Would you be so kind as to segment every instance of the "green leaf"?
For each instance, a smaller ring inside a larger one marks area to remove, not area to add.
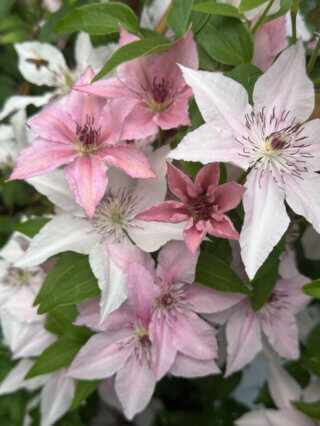
[[[119,65],[123,63],[134,59],[143,56],[153,53],[162,53],[170,49],[179,39],[173,42],[165,43],[160,39],[156,38],[152,38],[148,39],[144,39],[137,41],[131,43],[123,46],[117,50],[96,76],[93,80],[93,82],[98,80],[108,73],[113,69]]]
[[[310,417],[317,420],[320,420],[320,400],[317,401],[313,402],[311,402],[291,401],[291,404],[300,411]]]
[[[267,15],[265,19],[266,22],[271,21],[283,15],[288,12],[291,8],[292,4],[292,0],[280,0],[280,9],[275,13],[271,15]]]
[[[17,29],[17,30],[9,32],[5,34],[0,37],[0,44],[8,44],[15,43],[21,41],[23,41],[27,38],[28,34],[29,31],[25,29]]]
[[[228,77],[229,77],[238,82],[245,87],[248,93],[249,97],[249,102],[252,103],[252,97],[255,84],[258,78],[262,75],[262,71],[257,67],[251,64],[244,64],[236,67],[232,70],[223,74]]]
[[[100,296],[100,291],[97,285],[97,281],[90,268],[87,256],[71,252],[66,252],[61,255],[58,263],[51,269],[44,282],[35,300],[34,304],[40,304],[38,312],[40,314],[50,311],[60,306],[76,304],[88,299]]]
[[[193,0],[175,0],[171,9],[167,17],[167,22],[168,26],[174,33],[177,37],[181,37],[186,31],[189,18],[193,4]]]
[[[188,26],[192,25],[192,29],[195,37],[198,34],[208,21],[210,17],[210,15],[199,12],[192,10],[189,17]],[[207,2],[205,1],[207,0],[194,0],[193,3],[194,5]]]
[[[256,311],[260,309],[268,300],[276,284],[278,277],[279,257],[281,253],[285,247],[285,242],[284,237],[278,245],[274,247],[267,259],[258,271],[254,279],[250,283],[253,289],[252,294],[251,300],[251,304],[252,308]]]
[[[70,340],[65,338],[61,338],[48,347],[39,357],[34,364],[25,377],[27,379],[40,375],[46,374],[60,369],[69,366],[82,346],[81,342],[74,340]]]
[[[200,45],[207,53],[211,57],[215,60],[223,64],[235,66],[251,62],[254,50],[252,34],[246,26],[242,22],[237,19],[218,16],[212,16],[206,26],[201,30],[197,36],[197,40]]]
[[[97,3],[87,5],[73,10],[60,21],[58,23],[55,27],[55,31],[68,33],[78,31],[83,31],[90,34],[101,35],[118,32],[121,25],[129,31],[139,34],[139,25],[136,16],[130,7],[120,2],[110,2],[101,4]]]
[[[253,9],[267,2],[269,0],[242,0],[239,6],[238,10],[242,13]]]
[[[74,410],[79,407],[84,400],[93,392],[94,392],[101,382],[100,380],[85,381],[81,380],[77,382],[77,383],[74,396],[72,403],[70,407],[70,410]]]
[[[302,287],[303,292],[310,296],[317,298],[320,298],[320,279],[318,279],[314,281],[307,284]]]
[[[243,283],[234,271],[224,262],[212,254],[204,252],[201,252],[198,261],[196,271],[196,281],[213,289],[226,292],[236,292],[250,295],[250,291]]]
[[[192,9],[192,10],[203,13],[223,16],[236,18],[240,18],[241,16],[237,9],[237,8],[228,4],[221,3],[207,2],[205,3],[199,3],[194,5]]]
[[[50,219],[42,217],[36,217],[38,218],[31,219],[25,222],[17,224],[14,228],[15,230],[20,232],[26,235],[31,238],[35,236],[40,230],[44,225],[50,221]]]

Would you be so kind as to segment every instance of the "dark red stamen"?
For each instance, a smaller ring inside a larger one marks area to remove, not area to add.
[[[86,119],[86,123],[83,127],[77,124],[76,133],[78,141],[81,142],[82,146],[85,148],[91,148],[95,146],[101,133],[101,127],[97,130],[93,128],[94,120],[93,116],[92,119],[87,115]]]
[[[142,346],[147,347],[151,346],[151,342],[148,335],[146,334],[142,336],[141,335],[140,339],[139,339]]]
[[[170,96],[169,83],[169,81],[167,81],[163,78],[161,82],[159,83],[156,82],[156,76],[153,81],[152,90],[152,95],[155,102],[159,104],[163,104],[166,100],[167,101]]]
[[[161,297],[161,301],[162,305],[167,307],[168,306],[172,305],[173,301],[172,295],[170,293],[166,293]]]
[[[192,209],[197,218],[206,219],[210,218],[213,208],[211,203],[205,199],[201,199],[194,202],[193,205]]]

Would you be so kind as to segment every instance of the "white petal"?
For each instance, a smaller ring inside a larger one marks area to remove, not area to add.
[[[48,379],[49,375],[43,375],[32,378],[33,379],[24,380],[24,377],[34,364],[34,361],[30,359],[22,359],[8,374],[2,382],[0,386],[0,395],[11,393],[23,388],[32,391],[38,388],[44,384]]]
[[[261,76],[257,81],[253,93],[254,107],[256,111],[260,111],[264,108],[267,115],[271,114],[275,106],[276,110],[276,115],[280,116],[283,111],[290,111],[288,118],[288,122],[295,118],[299,122],[305,121],[311,114],[314,108],[314,91],[313,84],[307,75],[305,64],[305,53],[303,45],[301,41],[284,51],[266,73]]]
[[[88,254],[93,246],[98,243],[101,237],[94,232],[89,222],[85,219],[79,218],[66,214],[54,218],[42,228],[38,234],[32,240],[30,246],[26,253],[15,265],[21,267],[39,265],[50,257],[54,255],[68,250],[83,254]]]
[[[312,38],[312,34],[306,26],[300,11],[298,11],[296,18],[297,33],[297,37],[302,39],[304,41],[308,41]],[[286,32],[287,36],[291,37],[292,35],[292,24],[290,11],[288,11],[286,15]]]
[[[285,189],[286,199],[289,205],[294,211],[296,213],[305,217],[313,226],[318,233],[320,233],[320,175],[315,173],[306,173],[302,175],[302,179],[300,179],[290,175],[285,175],[284,178],[286,184]]]
[[[192,89],[198,106],[203,117],[206,122],[210,122],[221,129],[231,131],[236,134],[242,135],[245,130],[245,115],[251,111],[251,107],[248,100],[248,95],[246,90],[242,85],[230,78],[218,73],[203,71],[197,71],[184,67],[180,65],[185,79],[187,83]]]
[[[39,85],[56,86],[57,77],[64,73],[67,68],[65,60],[61,52],[55,47],[47,43],[42,43],[35,41],[16,43],[14,46],[19,57],[18,66],[20,72],[26,80],[34,84]]]
[[[268,387],[272,398],[274,402],[278,408],[292,408],[290,401],[293,400],[300,400],[301,389],[299,385],[287,371],[275,362],[269,363]]]
[[[66,179],[62,170],[55,170],[55,171],[39,176],[28,179],[27,180],[28,183],[35,187],[36,190],[42,194],[48,197],[49,200],[54,204],[70,213],[74,214],[81,217],[84,216],[83,210],[81,208],[75,201],[67,183]]]
[[[246,413],[234,422],[236,426],[276,426],[272,424],[269,421],[267,416],[268,412],[272,411],[277,412],[276,410],[266,410],[260,409],[262,410],[257,410],[249,412]]]
[[[16,233],[11,236],[9,240],[6,244],[0,251],[0,257],[4,259],[9,263],[13,263],[23,256],[24,252],[20,239],[21,238],[17,238],[17,234]],[[28,244],[28,240],[26,236],[24,239],[27,247]]]
[[[47,104],[54,96],[56,92],[47,92],[42,95],[38,96],[31,96],[15,95],[10,97],[4,104],[3,108],[0,112],[0,120],[2,120],[15,111],[25,108],[29,105],[33,105],[37,107],[40,107]]]
[[[184,222],[176,224],[170,223],[165,223],[152,221],[148,222],[139,220],[134,220],[130,223],[134,226],[127,230],[129,236],[138,247],[147,252],[152,252],[157,250],[163,245],[167,242],[171,240],[183,240],[183,230],[187,223]]]
[[[28,144],[27,132],[26,121],[27,120],[26,113],[25,109],[20,109],[22,110],[19,110],[14,114],[10,117],[10,122],[12,126],[13,131],[17,147],[21,150],[23,148]]]
[[[67,412],[73,400],[75,389],[75,380],[66,376],[66,370],[63,369],[56,372],[52,373],[51,377],[44,387],[41,393],[41,403],[40,407],[41,415],[41,426],[50,426],[52,425]]]
[[[103,243],[96,246],[90,251],[89,260],[91,268],[98,281],[99,288],[101,289],[100,311],[101,319],[101,323],[107,316],[107,315],[119,307],[127,298],[126,281],[121,268],[115,264],[108,252],[106,243]]]
[[[243,201],[245,215],[243,227],[240,235],[241,255],[249,278],[253,279],[257,271],[285,232],[288,226],[290,221],[285,208],[283,191],[274,181],[270,174],[266,173],[261,177],[260,170],[252,170],[249,174],[245,185],[247,189],[244,194]]]
[[[235,140],[233,135],[229,132],[222,132],[212,124],[212,121],[201,126],[195,130],[188,133],[174,150],[167,157],[179,160],[192,161],[198,161],[203,164],[207,164],[213,162],[230,162],[246,170],[249,166],[248,158],[238,154],[242,152],[240,144]]]
[[[320,258],[320,235],[310,226],[308,226],[303,235],[301,239],[301,241],[304,251],[305,256],[309,259],[314,260],[319,260]]]
[[[159,1],[145,2],[143,3],[143,7],[140,20],[140,26],[144,28],[152,29],[153,30],[156,26],[167,9],[170,4],[170,0],[157,0]]]
[[[320,140],[319,136],[320,132],[320,119],[318,118],[307,122],[303,124],[302,128],[303,128],[301,136],[303,137],[307,137],[304,142],[311,145],[305,151],[312,156],[309,158],[300,158],[306,161],[305,165],[308,171],[316,171],[320,170]]]

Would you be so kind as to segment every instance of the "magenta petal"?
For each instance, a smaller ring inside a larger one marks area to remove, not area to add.
[[[72,146],[61,143],[47,141],[40,138],[35,138],[31,144],[21,151],[17,159],[16,165],[9,179],[10,180],[21,179],[25,179],[40,175],[54,170],[58,167],[66,163],[73,161],[77,155],[77,151]]]
[[[198,360],[180,353],[178,353],[172,366],[169,372],[175,376],[191,378],[194,377],[202,377],[207,375],[220,373],[220,371],[216,364],[214,360]]]
[[[54,104],[41,112],[34,117],[30,119],[27,123],[31,130],[42,138],[52,141],[59,142],[66,144],[71,144],[75,142],[76,130],[76,125],[67,112],[67,107],[63,104]]]
[[[168,170],[167,175],[168,185],[172,193],[174,194],[183,201],[186,202],[188,201],[190,197],[197,197],[198,193],[191,179],[183,172],[169,163],[167,163]]]
[[[219,186],[214,190],[213,194],[215,199],[214,203],[219,207],[219,212],[223,213],[230,210],[235,208],[240,202],[242,198],[243,194],[245,190],[245,187],[235,182],[229,182]]]
[[[195,314],[189,311],[188,314],[176,314],[173,324],[172,337],[173,343],[177,350],[184,354],[197,359],[208,360],[217,357],[218,353],[217,341],[215,336],[216,332],[214,328],[208,325],[205,321],[201,319]]]
[[[76,202],[82,207],[89,218],[92,218],[95,212],[96,206],[105,193],[108,181],[106,174],[107,167],[99,157],[95,156],[84,155],[76,158],[74,162],[64,169],[64,173]]]
[[[122,405],[126,417],[130,420],[147,406],[153,394],[155,386],[155,380],[151,369],[147,361],[144,357],[140,360],[137,359],[135,355],[132,355],[118,372],[116,376],[115,385],[116,393]]]
[[[138,151],[136,147],[131,145],[118,145],[116,146],[111,146],[102,148],[99,152],[99,154],[104,160],[108,164],[116,167],[122,170],[130,176],[136,178],[155,178],[157,177],[150,164],[149,161],[143,153]]]
[[[120,344],[121,340],[120,340],[110,344],[110,337],[105,333],[98,333],[90,338],[86,344],[81,349],[72,363],[68,371],[68,375],[77,378],[86,380],[101,379],[112,376],[117,370],[123,366],[133,350],[133,346]]]
[[[175,359],[177,352],[176,348],[172,345],[172,339],[171,330],[165,317],[160,310],[156,310],[151,320],[149,327],[149,333],[152,344],[151,351],[152,349],[152,357],[154,364],[154,371],[155,377],[157,381],[161,379],[168,371],[172,365]]]
[[[148,221],[154,221],[175,223],[179,223],[185,221],[187,221],[190,215],[188,211],[184,208],[184,204],[179,202],[173,201],[164,201],[164,202],[156,206],[151,207],[139,213],[136,217],[138,219]]]
[[[199,187],[199,191],[204,193],[208,191],[209,188],[215,187],[219,184],[220,172],[220,167],[219,163],[211,163],[201,168],[201,169],[197,174],[195,181],[195,184]]]
[[[184,230],[184,239],[187,245],[190,252],[194,255],[198,249],[207,232],[207,230],[205,226],[204,225],[203,221],[195,222],[191,217],[187,225]]]
[[[215,236],[219,238],[238,239],[239,239],[239,235],[233,224],[228,216],[224,215],[223,215],[219,221],[213,219],[206,221],[206,228],[209,234]]]

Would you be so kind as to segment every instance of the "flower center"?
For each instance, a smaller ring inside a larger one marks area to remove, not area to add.
[[[198,220],[199,219],[205,220],[210,218],[213,208],[212,203],[210,202],[205,198],[197,200],[193,203],[191,209],[192,212]]]
[[[283,179],[283,174],[288,173],[301,178],[303,173],[308,171],[306,165],[307,159],[313,157],[308,151],[310,144],[306,142],[307,136],[303,136],[303,127],[298,124],[295,119],[288,123],[288,118],[289,112],[283,111],[281,115],[277,115],[274,107],[272,114],[268,116],[265,113],[264,109],[258,113],[252,111],[250,115],[246,114],[246,126],[249,132],[240,140],[236,138],[236,141],[242,145],[242,151],[238,155],[248,157],[250,166],[261,169],[261,177],[266,169],[271,173],[276,183]]]
[[[79,147],[80,152],[87,153],[94,151],[97,146],[99,137],[101,133],[101,127],[97,130],[93,127],[94,123],[94,118],[87,115],[86,118],[86,123],[83,127],[77,124],[76,132],[76,136]]]
[[[114,237],[115,241],[121,241],[123,238],[127,229],[136,225],[130,224],[135,215],[136,203],[137,201],[133,194],[124,188],[123,188],[114,193],[109,190],[102,199],[98,205],[94,217],[90,221],[94,229],[100,234],[104,236],[108,236],[110,235]]]
[[[136,354],[137,359],[141,359],[144,355],[146,357],[149,362],[150,362],[151,358],[151,346],[152,344],[149,337],[149,333],[147,328],[143,327],[141,322],[139,319],[139,322],[135,325],[134,334],[135,356]]]
[[[28,272],[22,269],[15,267],[9,267],[6,275],[4,278],[3,282],[5,285],[16,286],[20,286],[27,285],[29,281],[31,274]]]
[[[160,112],[167,109],[171,102],[171,94],[170,85],[169,81],[162,78],[161,82],[157,82],[157,78],[155,77],[152,82],[151,93],[147,93],[146,101],[151,109],[156,112]]]

